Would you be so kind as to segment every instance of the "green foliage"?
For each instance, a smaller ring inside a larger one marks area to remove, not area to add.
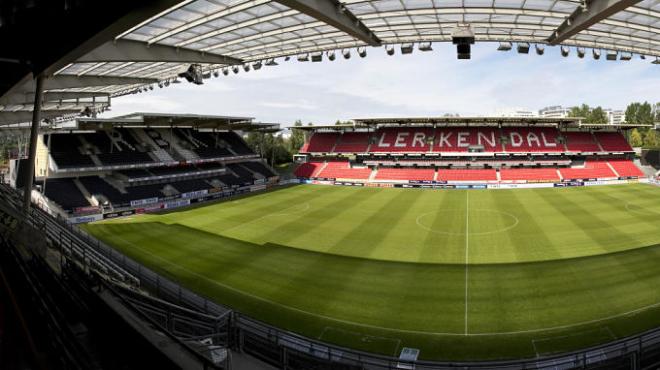
[[[660,112],[657,111],[658,104],[655,105],[655,112],[653,106],[647,102],[641,103],[637,102],[633,102],[627,106],[625,113],[625,118],[627,123],[632,124],[648,125],[653,124],[655,116],[659,117]]]
[[[291,136],[285,137],[280,133],[270,133],[250,132],[245,139],[250,148],[263,157],[273,166],[280,164],[292,162],[292,156],[297,153],[304,143],[304,131],[295,129],[297,127],[303,127],[302,120],[296,120],[291,130]],[[312,122],[307,125],[312,127]]]
[[[631,146],[634,147],[641,147],[643,144],[643,138],[641,134],[637,128],[636,128],[631,131],[629,141]]]
[[[643,146],[647,148],[659,148],[660,146],[660,137],[657,132],[656,130],[650,129],[644,134]]]
[[[592,108],[586,104],[579,105],[581,106],[572,107],[569,113],[569,117],[580,117],[584,118],[584,123],[608,123],[607,115],[604,111],[600,106]]]

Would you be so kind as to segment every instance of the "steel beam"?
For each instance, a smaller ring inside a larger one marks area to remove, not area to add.
[[[24,187],[23,210],[26,214],[29,213],[31,202],[31,194],[34,176],[35,161],[38,133],[41,120],[41,105],[43,90],[43,76],[40,75],[36,77],[35,86],[35,91],[34,104],[32,114],[32,121],[30,135],[30,139],[29,154],[27,163],[27,167],[24,172],[25,176]]]
[[[573,13],[566,18],[547,40],[550,45],[557,45],[570,38],[578,33],[587,29],[591,26],[631,6],[641,2],[641,0],[585,0],[584,5],[577,7]]]
[[[204,63],[229,65],[242,64],[243,60],[218,54],[201,52],[196,50],[185,48],[179,48],[167,45],[155,44],[148,45],[148,44],[138,41],[124,39],[107,42],[91,52],[77,59],[76,62],[160,62],[187,63]]]
[[[381,40],[361,21],[342,4],[337,0],[275,0],[275,1],[334,27],[372,46],[381,46]]]
[[[28,122],[32,119],[33,111],[17,111],[15,112],[0,112],[0,126],[4,125],[22,123]],[[80,113],[82,109],[64,109],[60,110],[41,110],[41,119],[47,119],[60,117],[66,115]]]
[[[57,102],[65,100],[71,100],[95,98],[102,98],[109,100],[111,94],[102,92],[86,92],[56,91],[48,92],[43,93],[42,102]],[[29,92],[23,93],[8,94],[0,98],[0,105],[6,106],[10,105],[33,104],[35,92],[30,90]]]
[[[140,85],[158,83],[158,79],[130,77],[106,76],[87,76],[65,75],[57,75],[44,80],[44,90],[54,90],[100,86],[125,85]],[[36,90],[34,81],[29,81],[11,91],[14,93],[25,93]]]

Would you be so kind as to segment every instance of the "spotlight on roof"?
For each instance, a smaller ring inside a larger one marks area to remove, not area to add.
[[[218,76],[219,78],[219,69],[218,71],[217,69],[213,71],[213,77],[217,78]]]
[[[309,61],[309,55],[307,54],[301,54],[297,56],[297,60],[300,62],[305,62]]]
[[[232,67],[232,71],[234,74],[238,74],[239,72],[239,67],[236,65]]]
[[[632,58],[632,53],[628,52],[622,52],[619,59],[622,61],[630,61]]]
[[[189,82],[199,85],[203,84],[203,74],[201,65],[197,64],[191,64],[188,69],[184,72],[181,73],[177,76],[184,78]]]
[[[344,58],[345,59],[350,59],[351,55],[350,50],[348,49],[344,49],[342,50],[342,54]]]
[[[594,60],[599,60],[601,56],[601,50],[599,49],[593,49],[592,51],[592,55]]]
[[[314,62],[322,62],[322,58],[323,56],[322,52],[317,52],[319,53],[312,53],[311,56],[311,61]]]
[[[149,85],[149,90],[154,90],[154,86],[153,85]]]
[[[563,57],[567,57],[570,53],[570,48],[567,46],[561,46],[560,50]]]
[[[290,60],[290,56],[286,56],[284,59],[284,61],[289,61]]]
[[[452,31],[452,43],[457,46],[457,59],[471,59],[471,44],[475,44],[475,39],[474,32],[469,25],[460,25]]]
[[[647,57],[643,54],[641,54],[639,55],[640,59],[645,60],[646,58]]]
[[[158,83],[159,88],[163,88],[163,82],[161,81],[159,82]]]
[[[500,51],[510,51],[512,48],[512,43],[510,42],[500,42],[498,47],[497,50]]]
[[[410,54],[413,52],[414,46],[412,43],[403,43],[405,44],[401,44],[401,53],[404,54]]]
[[[585,56],[586,52],[584,48],[580,47],[579,46],[576,50],[577,54],[578,57],[582,59]]]
[[[326,52],[326,57],[327,55],[328,60],[333,61],[336,59],[336,52],[334,50]]]
[[[529,54],[530,44],[526,42],[520,42],[518,43],[517,44],[517,52],[521,54]]]
[[[385,47],[386,53],[390,56],[394,55],[395,52],[394,47],[393,45],[386,45]]]
[[[421,51],[427,52],[428,51],[433,51],[431,42],[423,42],[419,44],[418,49]]]
[[[256,70],[254,71],[261,69],[262,65],[262,62],[260,61],[256,61],[258,62],[254,62],[252,65],[253,70]]]
[[[357,50],[358,55],[362,58],[366,57],[367,53],[366,47],[358,47]]]
[[[223,75],[227,76],[229,73],[229,68],[227,67],[223,67],[222,70]]]
[[[265,63],[266,66],[277,66],[278,64],[272,57],[271,59],[267,59]]]
[[[651,63],[656,65],[660,65],[660,57],[656,57],[656,59],[652,62]]]
[[[618,52],[613,50],[609,50],[606,55],[606,59],[610,61],[616,61],[617,59]]]
[[[539,55],[543,55],[545,50],[545,49],[544,45],[538,44],[535,45],[536,54]]]
[[[243,69],[245,72],[249,72],[251,68],[249,63],[245,63],[244,65],[243,63]]]

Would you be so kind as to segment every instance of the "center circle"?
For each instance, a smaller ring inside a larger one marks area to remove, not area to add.
[[[513,228],[519,224],[519,219],[514,215],[510,213],[502,211],[490,209],[469,209],[467,216],[481,219],[486,218],[490,222],[479,222],[474,224],[474,226],[469,224],[469,218],[465,223],[468,230],[454,231],[454,225],[451,221],[453,216],[461,216],[465,217],[466,214],[465,209],[447,209],[443,210],[427,212],[419,215],[416,219],[416,224],[421,228],[432,233],[448,235],[467,235],[483,235],[504,232]],[[434,226],[430,224],[436,216],[447,220],[442,222],[439,226]]]

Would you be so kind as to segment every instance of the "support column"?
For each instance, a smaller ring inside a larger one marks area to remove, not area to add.
[[[24,182],[24,191],[23,208],[24,212],[28,213],[31,205],[31,192],[33,184],[35,163],[37,142],[41,117],[41,112],[43,88],[43,76],[37,76],[36,79],[34,104],[30,137],[30,141],[28,163],[25,173],[26,178]]]

